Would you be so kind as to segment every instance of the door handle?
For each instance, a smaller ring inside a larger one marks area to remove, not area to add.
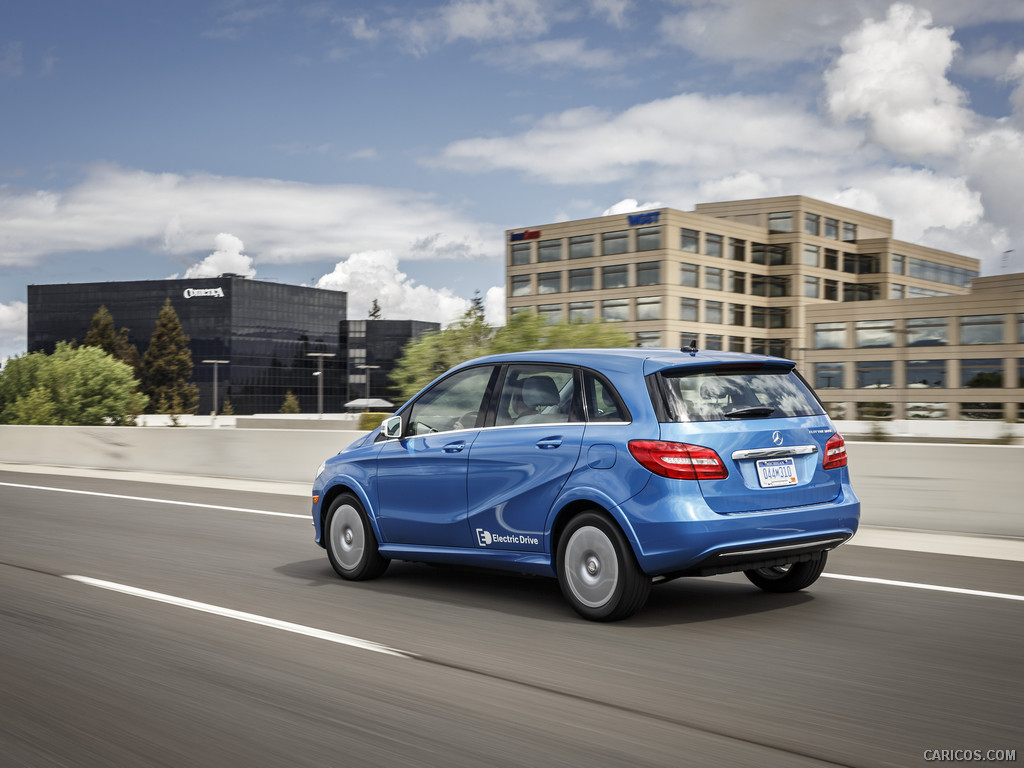
[[[555,436],[540,440],[536,444],[539,449],[553,449],[559,447],[562,442],[562,436]]]
[[[449,443],[443,447],[443,452],[448,453],[459,453],[464,449],[466,445],[464,441],[456,441],[458,442]]]

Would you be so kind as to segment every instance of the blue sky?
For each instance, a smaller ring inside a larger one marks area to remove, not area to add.
[[[1024,4],[1017,0],[888,2],[884,0],[457,0],[450,2],[317,2],[258,0],[151,2],[7,0],[0,16],[0,356],[24,352],[27,284],[161,278],[232,271],[270,280],[348,290],[354,318],[378,298],[386,316],[450,321],[479,290],[494,320],[503,314],[503,230],[664,204],[685,210],[700,202],[799,193],[893,218],[897,237],[982,258],[985,274],[1024,270]]]

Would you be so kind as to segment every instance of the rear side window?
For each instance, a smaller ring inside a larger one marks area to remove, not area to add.
[[[795,417],[822,415],[824,411],[817,399],[791,368],[783,366],[761,366],[748,368],[725,368],[691,371],[685,369],[664,371],[660,375],[668,420],[676,422],[700,422],[768,418]]]

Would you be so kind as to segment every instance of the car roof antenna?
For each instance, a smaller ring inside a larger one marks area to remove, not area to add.
[[[690,353],[691,356],[696,356],[698,350],[695,339],[692,339],[688,347],[681,348],[681,351]]]

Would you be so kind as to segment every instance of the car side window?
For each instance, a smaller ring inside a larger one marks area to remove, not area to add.
[[[619,422],[629,421],[630,417],[617,393],[607,383],[590,371],[584,371],[584,384],[588,397],[589,421]]]
[[[411,407],[406,434],[411,436],[428,434],[475,427],[481,414],[484,399],[494,366],[481,366],[461,371],[444,379],[419,397]]]
[[[579,420],[573,416],[576,406],[574,374],[573,369],[569,367],[542,365],[518,365],[509,365],[504,378],[495,421],[495,426],[555,423],[562,423]]]

